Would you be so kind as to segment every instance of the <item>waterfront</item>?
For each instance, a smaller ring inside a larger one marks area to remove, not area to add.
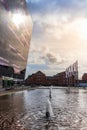
[[[44,89],[28,90],[17,92],[7,95],[1,96],[0,99],[0,124],[1,126],[1,122],[8,120],[9,120],[10,123],[14,117],[14,124],[16,124],[22,128],[19,129],[23,129],[25,128],[28,130],[69,130],[87,130],[87,102],[87,94],[86,92],[87,90],[79,89],[78,92],[66,93],[66,88],[62,89],[61,88],[57,89],[53,89],[52,92],[52,97],[51,101],[54,114],[54,118],[53,116],[50,121],[45,119],[46,105],[47,100],[49,97],[49,89]]]

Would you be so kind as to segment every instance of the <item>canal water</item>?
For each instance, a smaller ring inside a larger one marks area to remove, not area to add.
[[[58,89],[52,89],[52,95],[51,102],[53,110],[54,116],[48,120],[45,118],[46,108],[46,103],[49,98],[49,89],[45,89],[27,90],[19,92],[15,92],[14,94],[11,94],[3,96],[0,97],[0,123],[6,121],[11,122],[13,118],[16,125],[21,126],[21,130],[22,129],[26,128],[26,130],[87,130],[87,90],[79,89],[75,91],[75,90],[71,92],[67,92],[65,88],[60,88]],[[2,125],[1,123],[0,125]]]

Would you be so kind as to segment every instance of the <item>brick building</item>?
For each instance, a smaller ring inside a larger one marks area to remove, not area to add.
[[[47,85],[48,86],[53,85],[53,77],[51,76],[46,76],[47,82],[46,86]]]
[[[47,76],[43,73],[40,71],[37,72],[31,75],[29,75],[25,82],[26,82],[26,85],[32,85],[32,86],[36,85],[34,86],[38,85],[42,85],[47,86],[51,85],[58,86],[66,86],[66,79],[65,72],[62,72],[57,74],[53,76]]]
[[[62,86],[66,86],[66,76],[65,72],[61,72],[53,76],[53,85]]]
[[[28,77],[26,80],[26,85],[47,85],[47,79],[45,74],[40,71],[37,72],[29,76]]]
[[[76,86],[77,80],[76,81],[75,76],[71,75],[73,76],[67,78],[66,81],[66,85],[69,86]]]
[[[82,77],[82,81],[87,83],[87,73],[84,73]]]

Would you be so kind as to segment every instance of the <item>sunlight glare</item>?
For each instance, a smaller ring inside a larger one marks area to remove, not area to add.
[[[24,15],[23,15],[19,13],[15,14],[13,14],[12,20],[15,25],[17,26],[21,25],[24,21]]]
[[[87,40],[87,19],[81,19],[77,21],[76,24],[75,29],[77,30],[79,37],[83,40]]]

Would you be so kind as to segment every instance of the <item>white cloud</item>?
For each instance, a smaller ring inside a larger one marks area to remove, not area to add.
[[[39,33],[40,34],[36,37],[34,35],[34,37],[32,36],[31,46],[29,56],[29,63],[36,64],[44,64],[49,67],[49,70],[45,70],[45,72],[50,73],[50,74],[54,72],[62,70],[64,71],[64,68],[68,67],[71,64],[76,60],[78,59],[81,66],[79,69],[81,74],[86,71],[87,71],[86,67],[87,63],[86,56],[87,58],[87,36],[86,38],[87,30],[87,20],[83,15],[83,17],[78,16],[74,16],[74,14],[66,13],[59,13],[61,14],[54,13],[53,15],[47,13],[42,16],[41,14],[35,15],[33,17],[33,21],[37,23],[39,25],[35,32]],[[42,31],[44,32],[40,33],[39,32],[40,28],[44,30]],[[62,68],[58,70],[57,68]],[[47,55],[48,54],[50,55]],[[52,61],[54,62],[51,62]]]

